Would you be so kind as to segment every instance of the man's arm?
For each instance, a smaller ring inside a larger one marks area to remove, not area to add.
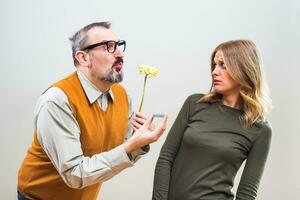
[[[127,133],[125,137],[125,141],[126,141],[130,138],[131,138],[135,131],[139,128],[145,123],[146,119],[147,118],[140,113],[134,113],[132,106],[132,100],[128,94],[128,100],[129,104],[128,111],[128,126]],[[128,153],[128,156],[132,162],[136,162],[144,155],[150,151],[150,146],[148,145],[145,146],[140,148],[130,153]],[[151,129],[152,131],[155,129]]]
[[[60,175],[61,175],[66,184],[74,188],[81,188],[98,182],[102,182],[111,178],[123,170],[133,165],[133,162],[129,160],[127,155],[139,149],[142,146],[136,145],[129,150],[125,150],[125,145],[123,144],[109,151],[94,155],[91,157],[84,156],[81,148],[80,137],[80,129],[78,123],[74,117],[66,96],[59,88],[50,88],[45,94],[41,96],[38,102],[35,113],[35,125],[37,130],[38,140]],[[128,139],[129,143],[140,144],[136,139]],[[140,135],[148,131],[144,129],[139,132]]]

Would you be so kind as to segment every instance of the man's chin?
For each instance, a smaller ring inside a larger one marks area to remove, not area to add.
[[[114,83],[119,83],[123,81],[123,76],[122,75],[118,77],[117,76],[114,80]]]
[[[100,80],[105,82],[114,83],[119,83],[123,81],[123,75],[122,71],[118,72],[114,72],[114,73],[109,75],[106,77],[101,78]]]
[[[114,73],[114,77],[116,81],[114,82],[118,83],[123,81],[123,73],[122,69],[117,72],[116,73],[115,75]]]

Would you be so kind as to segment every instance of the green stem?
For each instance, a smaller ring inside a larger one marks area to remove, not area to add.
[[[142,97],[138,111],[139,113],[140,111],[141,113],[142,107],[144,100],[145,93],[146,85],[148,74],[146,74],[144,80],[143,93]]]

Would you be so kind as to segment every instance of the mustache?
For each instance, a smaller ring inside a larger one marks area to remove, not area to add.
[[[113,66],[114,66],[120,63],[124,63],[124,62],[123,58],[119,57],[117,58],[116,59],[114,63],[113,62]]]

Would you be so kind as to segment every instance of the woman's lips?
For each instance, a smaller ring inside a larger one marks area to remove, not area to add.
[[[221,81],[219,80],[214,80],[214,84],[216,85],[221,83]]]

